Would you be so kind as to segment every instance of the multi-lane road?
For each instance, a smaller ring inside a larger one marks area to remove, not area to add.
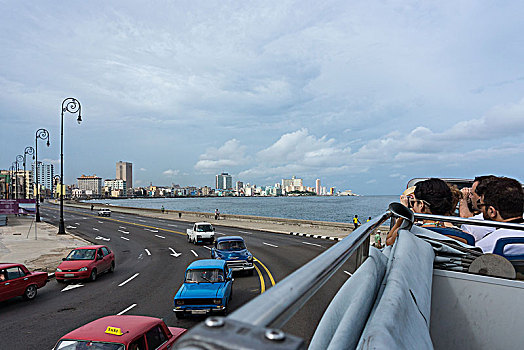
[[[37,298],[31,302],[25,302],[18,298],[0,303],[1,336],[0,349],[50,349],[61,336],[71,330],[100,317],[115,314],[147,315],[162,318],[170,326],[190,328],[204,319],[200,318],[177,319],[173,312],[173,297],[183,281],[185,268],[194,260],[210,258],[210,245],[194,245],[187,242],[186,229],[191,227],[192,223],[117,213],[113,212],[111,217],[98,217],[97,212],[74,208],[65,208],[65,219],[67,230],[95,244],[104,244],[114,251],[116,258],[115,273],[102,275],[94,282],[57,283],[54,279],[41,289]],[[244,238],[247,246],[256,259],[256,269],[253,276],[238,274],[234,276],[233,290],[234,296],[229,307],[231,312],[266,290],[301,266],[333,245],[333,241],[227,227],[215,225],[217,235],[238,235]],[[307,304],[286,326],[284,330],[309,340],[324,310],[336,291],[349,276],[353,264],[349,261]],[[56,225],[59,219],[57,207],[44,205],[42,209],[43,220]]]

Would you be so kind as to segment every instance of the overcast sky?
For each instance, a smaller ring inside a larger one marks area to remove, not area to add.
[[[39,158],[60,166],[60,113],[62,100],[73,96],[81,102],[83,123],[78,126],[75,115],[64,115],[64,170],[66,183],[74,183],[81,174],[115,178],[115,163],[120,160],[133,162],[134,185],[214,185],[214,174],[229,171],[235,181],[268,186],[295,175],[304,179],[305,185],[313,186],[318,177],[324,186],[366,194],[397,194],[411,177],[469,177],[490,173],[524,179],[523,162],[524,148],[524,3],[520,1],[190,1],[0,1],[0,135],[1,139],[0,168],[7,169],[26,146],[34,146],[35,131],[42,127],[50,130],[52,146],[39,145]]]

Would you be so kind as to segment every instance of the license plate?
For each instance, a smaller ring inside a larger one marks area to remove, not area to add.
[[[201,314],[199,315],[203,314],[205,314],[208,312],[205,310],[192,310],[193,311],[190,313],[194,314]]]
[[[76,275],[72,274],[64,274],[64,277],[73,277]]]

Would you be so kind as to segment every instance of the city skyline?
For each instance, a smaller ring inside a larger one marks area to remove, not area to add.
[[[0,97],[0,138],[5,146],[0,154],[0,168],[7,169],[24,148],[33,144],[36,129],[49,129],[51,146],[39,148],[39,160],[59,168],[61,101],[74,96],[82,105],[82,125],[69,115],[64,118],[64,183],[72,183],[82,173],[95,173],[104,178],[114,178],[114,159],[124,159],[134,165],[133,187],[156,183],[204,186],[212,184],[213,177],[223,170],[246,183],[272,183],[296,173],[310,184],[318,178],[338,189],[350,188],[360,194],[400,194],[411,177],[470,177],[486,174],[506,175],[524,181],[518,160],[524,155],[524,76],[520,68],[524,53],[524,47],[518,43],[524,27],[520,14],[524,9],[523,3],[422,3],[413,1],[352,3],[341,1],[322,3],[293,1],[250,3],[169,3],[112,2],[93,6],[89,3],[73,3],[66,6],[47,0],[38,2],[3,1],[0,17],[0,40],[4,54],[0,56],[0,84],[4,93]]]

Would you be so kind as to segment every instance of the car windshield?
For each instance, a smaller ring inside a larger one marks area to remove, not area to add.
[[[198,225],[197,228],[197,232],[209,232],[213,231],[213,229],[211,225]]]
[[[94,260],[96,251],[95,249],[77,249],[72,251],[71,251],[67,257],[66,260]]]
[[[61,340],[54,349],[57,350],[125,350],[125,345],[116,343],[99,342],[80,340]]]
[[[218,243],[217,248],[218,249],[220,250],[233,251],[243,250],[247,248],[246,247],[243,241],[237,240],[233,240],[235,241],[222,241]]]
[[[185,281],[187,283],[205,283],[224,282],[224,275],[222,269],[191,269],[186,272],[186,276]]]

